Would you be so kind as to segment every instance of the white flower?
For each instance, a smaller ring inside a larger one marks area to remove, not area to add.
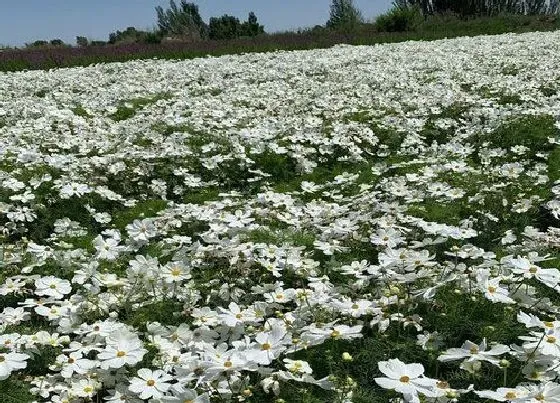
[[[465,341],[461,348],[452,348],[447,350],[438,357],[438,360],[444,362],[462,359],[465,358],[467,362],[478,361],[486,361],[495,364],[499,362],[498,356],[506,353],[510,351],[508,346],[500,344],[493,345],[491,349],[487,351],[487,344],[486,339],[483,339],[482,343],[478,345],[470,341]]]
[[[0,323],[8,325],[19,325],[23,321],[29,320],[30,314],[21,307],[15,308],[10,307],[6,307],[0,314]]]
[[[165,396],[161,398],[163,403],[210,403],[209,396],[205,393],[200,395],[194,390],[190,389],[186,389],[180,392],[172,391],[173,396]]]
[[[98,381],[91,379],[82,379],[78,381],[71,383],[71,390],[72,394],[79,397],[90,398],[94,396],[101,386],[101,385]]]
[[[141,220],[134,220],[133,223],[127,225],[126,229],[131,239],[137,242],[143,242],[147,241],[151,238],[155,237],[157,234],[155,226],[153,219],[145,219]]]
[[[65,378],[71,378],[74,373],[79,374],[86,374],[88,370],[96,367],[96,362],[92,360],[84,359],[81,352],[73,352],[68,355],[62,354],[56,357],[56,363],[61,366],[61,375]]]
[[[313,371],[309,364],[306,361],[286,359],[283,360],[283,361],[287,370],[293,373],[303,374],[305,373],[310,375]]]
[[[483,293],[486,298],[493,302],[499,302],[503,303],[512,304],[516,302],[510,297],[507,289],[500,286],[501,277],[489,278],[488,273],[482,271],[477,275],[478,287]]]
[[[515,388],[499,388],[495,391],[486,390],[482,391],[474,391],[477,395],[484,398],[502,402],[509,401],[521,402],[522,401],[534,401],[532,400],[527,400],[523,399],[526,398],[528,393],[527,389],[523,387],[519,387]]]
[[[433,390],[434,386],[437,381],[423,377],[424,369],[423,365],[418,363],[406,364],[398,359],[391,359],[387,361],[382,361],[378,363],[379,370],[387,377],[375,378],[376,383],[383,388],[387,389],[391,389],[403,394],[406,402],[419,402],[418,392],[428,397],[435,397],[436,395]]]
[[[191,278],[190,269],[183,263],[178,261],[174,261],[166,264],[161,270],[161,274],[165,282],[168,283],[180,282]]]
[[[553,288],[557,286],[560,281],[560,270],[553,268],[542,268],[536,265],[528,259],[524,257],[518,257],[508,260],[512,267],[511,269],[514,274],[521,275],[525,278],[535,278],[549,287]]]
[[[60,299],[71,292],[71,285],[69,281],[51,276],[47,276],[45,277],[41,277],[35,280],[35,288],[36,286],[35,294],[42,296],[48,296],[52,297],[56,299]]]
[[[26,368],[27,365],[26,360],[30,358],[27,354],[12,352],[4,353],[0,352],[0,381],[7,379],[14,370]]]
[[[109,238],[105,239],[99,234],[93,241],[94,246],[98,253],[97,257],[100,259],[109,260],[115,260],[118,256],[121,249],[119,245],[119,241],[113,238]]]
[[[129,390],[138,394],[141,399],[148,399],[150,398],[159,399],[163,397],[165,392],[167,392],[171,386],[171,384],[167,382],[174,378],[163,371],[159,370],[154,371],[144,368],[137,370],[138,377],[134,377],[130,382]]]
[[[102,369],[119,368],[126,364],[130,365],[134,365],[141,361],[147,350],[143,348],[143,345],[136,334],[120,331],[116,331],[107,337],[107,347],[99,353],[97,358],[101,361],[100,365]]]

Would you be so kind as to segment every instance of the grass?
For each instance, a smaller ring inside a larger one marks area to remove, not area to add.
[[[489,143],[493,146],[508,149],[517,145],[521,145],[529,148],[533,153],[549,151],[553,148],[553,144],[549,143],[548,138],[553,138],[557,136],[559,132],[555,125],[556,121],[555,118],[549,115],[527,115],[518,117],[513,120],[498,127],[488,138]]]
[[[136,115],[136,113],[147,106],[155,103],[160,100],[170,99],[171,95],[168,93],[159,93],[152,96],[148,97],[135,98],[127,101],[122,102],[114,113],[109,116],[116,121],[120,121],[128,119]],[[78,114],[75,110],[74,113]],[[83,113],[84,111],[80,111]]]

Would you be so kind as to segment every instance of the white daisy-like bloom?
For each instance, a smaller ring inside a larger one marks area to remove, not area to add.
[[[134,365],[140,362],[147,351],[143,346],[137,335],[133,333],[128,333],[120,331],[117,331],[107,336],[105,349],[100,352],[97,357],[100,361],[100,365],[102,369],[119,368],[127,364],[130,365]]]
[[[394,390],[402,394],[406,402],[420,402],[418,393],[428,397],[436,397],[436,393],[433,390],[437,381],[423,376],[424,372],[424,368],[422,364],[417,363],[407,364],[397,359],[392,359],[387,361],[382,361],[378,363],[379,370],[386,377],[381,377],[375,378],[376,383],[383,388]]]
[[[24,369],[27,365],[26,361],[30,358],[29,355],[15,352],[0,352],[0,380],[8,379],[13,371]]]
[[[72,288],[70,283],[68,280],[62,279],[52,276],[45,276],[47,277],[42,277],[35,280],[35,294],[41,296],[48,296],[56,299],[60,299],[71,292]]]
[[[130,382],[129,390],[137,394],[142,399],[151,399],[149,398],[159,399],[163,397],[165,393],[170,389],[172,383],[168,383],[174,378],[172,376],[160,370],[154,371],[144,368],[138,370],[137,377],[132,378]]]

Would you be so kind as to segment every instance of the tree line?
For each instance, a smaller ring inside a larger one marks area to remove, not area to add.
[[[227,14],[217,17],[211,17],[207,23],[202,18],[197,4],[183,0],[178,3],[174,0],[170,0],[169,8],[155,7],[157,25],[153,30],[143,31],[130,26],[124,30],[110,33],[107,41],[91,41],[84,36],[76,36],[76,44],[81,47],[109,44],[126,43],[159,43],[163,40],[193,41],[212,40],[228,40],[243,37],[252,37],[265,34],[264,26],[260,24],[254,12],[250,12],[246,20],[241,22],[237,17]],[[394,0],[392,9],[377,18],[374,24],[379,31],[408,31],[420,15],[427,16],[440,14],[451,14],[460,17],[494,16],[504,14],[522,14],[527,15],[560,13],[560,0]],[[329,20],[323,25],[317,25],[310,31],[321,34],[325,29],[340,31],[352,30],[365,24],[362,13],[355,5],[353,0],[331,0]],[[48,41],[38,41],[25,45],[29,47],[54,47],[71,46],[58,39]]]
[[[451,13],[464,17],[479,16],[493,16],[501,14],[523,14],[527,15],[546,14],[556,14],[559,10],[560,0],[394,0],[394,6],[401,8],[409,8],[414,7],[420,9],[424,15],[434,14]]]

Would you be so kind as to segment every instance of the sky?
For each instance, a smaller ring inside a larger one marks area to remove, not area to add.
[[[168,8],[170,0],[0,0],[0,45],[19,46],[41,39],[49,40],[57,38],[69,43],[75,43],[76,35],[84,36],[96,40],[107,40],[109,33],[131,26],[141,29],[153,28],[156,24],[155,7],[159,5]],[[254,11],[267,32],[274,32],[307,27],[325,23],[329,15],[330,0],[197,0],[202,17],[206,22],[212,16],[219,16],[226,14],[237,16],[241,20],[245,20],[250,11]],[[366,19],[371,19],[390,8],[392,0],[354,0],[355,5],[360,9]]]

